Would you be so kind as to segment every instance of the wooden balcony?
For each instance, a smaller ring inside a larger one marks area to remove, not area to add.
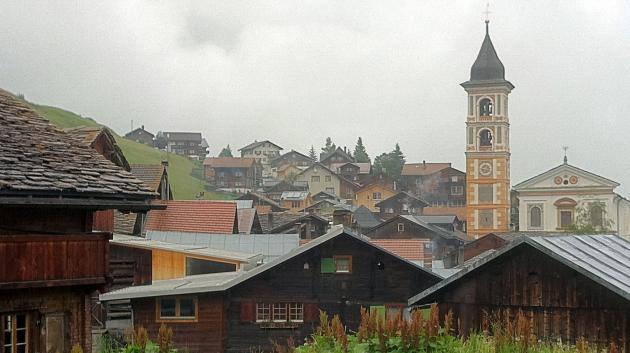
[[[111,237],[110,233],[91,233],[88,234],[52,235],[46,234],[20,234],[0,235],[0,289],[5,289],[84,285],[94,285],[105,284],[109,270],[109,246],[108,242]]]

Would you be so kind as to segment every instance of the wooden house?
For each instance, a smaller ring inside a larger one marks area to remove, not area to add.
[[[230,202],[199,200],[171,200],[165,202],[166,208],[159,210],[155,210],[148,212],[145,228],[148,231],[172,231],[226,234],[239,234],[238,223],[237,208],[236,203]]]
[[[398,192],[382,184],[378,183],[373,183],[364,186],[359,189],[356,193],[355,199],[353,203],[356,207],[363,206],[367,208],[373,212],[379,212],[379,209],[376,204],[393,196],[397,194]]]
[[[247,192],[247,193],[238,197],[237,200],[253,200],[253,205],[257,210],[259,214],[266,214],[272,212],[280,212],[287,211],[279,203],[265,196],[255,192]]]
[[[314,239],[326,233],[329,228],[329,221],[326,219],[315,214],[298,215],[290,220],[282,221],[281,215],[274,215],[275,218],[269,228],[269,233],[275,234],[284,233],[299,234],[301,239]]]
[[[165,139],[166,143],[166,150],[173,153],[197,160],[204,160],[208,152],[208,144],[200,132],[159,132],[158,136]]]
[[[278,180],[285,181],[290,181],[294,180],[297,175],[303,171],[307,167],[301,168],[291,164],[284,164],[274,170],[275,176]]]
[[[94,212],[98,210],[118,209],[126,211],[145,212],[153,207],[150,202],[156,195],[128,172],[112,163],[94,149],[55,127],[28,106],[5,91],[0,91],[0,217],[0,332],[0,346],[4,352],[69,352],[73,345],[78,345],[86,352],[92,349],[91,328],[91,295],[107,286],[109,278],[109,252],[108,243],[111,233],[93,231]]]
[[[137,128],[125,134],[125,138],[130,140],[152,146],[154,145],[154,141],[155,135],[145,130],[144,125],[139,128]]]
[[[338,147],[336,150],[329,153],[328,154],[324,153],[320,154],[319,164],[320,163],[330,168],[331,164],[355,163],[355,158],[351,156],[349,151],[345,148]]]
[[[315,162],[309,157],[305,155],[294,150],[292,150],[284,154],[271,159],[270,159],[269,163],[272,169],[278,170],[283,166],[288,166],[288,165],[296,167],[299,169],[305,169]]]
[[[453,264],[459,263],[462,249],[467,240],[465,234],[460,232],[450,232],[440,227],[434,226],[421,220],[418,216],[410,215],[400,215],[389,219],[370,229],[362,233],[372,239],[423,239],[426,241],[425,246],[425,252],[431,254],[432,261],[437,261],[434,266],[442,268],[444,263]],[[433,264],[430,262],[425,265],[432,268]]]
[[[308,190],[307,186],[303,185],[297,185],[291,182],[282,180],[271,186],[264,188],[264,193],[266,197],[279,203],[280,203],[282,194],[285,192],[300,192]]]
[[[404,308],[411,293],[418,292],[440,281],[440,277],[382,248],[351,232],[339,228],[259,267],[243,272],[204,275],[175,280],[161,281],[159,285],[136,286],[100,296],[103,301],[130,299],[134,313],[134,325],[146,327],[150,337],[155,338],[162,321],[173,329],[175,346],[193,352],[215,353],[219,352],[248,353],[253,350],[270,351],[274,341],[284,345],[290,337],[299,345],[313,332],[318,323],[319,309],[331,315],[338,315],[351,331],[358,328],[361,308],[397,312]]]
[[[209,157],[204,160],[204,177],[209,184],[217,188],[235,190],[240,190],[245,189],[252,190],[260,185],[262,177],[262,166],[253,158],[214,157]]]
[[[357,182],[347,179],[343,176],[339,176],[340,183],[339,186],[340,188],[339,195],[342,200],[350,205],[354,201],[356,197],[356,193],[362,186]]]
[[[406,163],[403,167],[401,174],[401,181],[405,190],[427,201],[431,207],[465,207],[466,203],[465,187],[466,185],[466,174],[463,172],[451,167],[451,163],[428,163],[424,161],[421,163]]]
[[[297,213],[306,207],[310,206],[312,203],[312,199],[308,191],[286,191],[281,194],[280,201],[281,206],[291,212]]]
[[[394,195],[384,199],[374,205],[379,209],[379,214],[382,219],[386,219],[401,215],[420,215],[423,213],[423,209],[427,206],[427,202],[407,192],[399,192]]]
[[[609,235],[568,235],[556,237],[523,237],[466,267],[455,275],[409,299],[409,305],[438,304],[442,313],[452,310],[459,329],[459,334],[465,335],[474,330],[482,330],[484,316],[502,311],[504,316],[507,311],[511,319],[521,310],[534,335],[541,340],[575,343],[577,339],[584,338],[593,345],[607,346],[614,341],[622,352],[630,352],[630,260],[630,243],[617,236]]]
[[[336,173],[349,180],[358,183],[362,183],[364,179],[369,178],[371,171],[371,163],[342,162],[340,163],[331,163],[329,168]]]

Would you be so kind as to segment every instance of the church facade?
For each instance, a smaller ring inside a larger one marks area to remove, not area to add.
[[[519,230],[530,232],[555,232],[579,229],[587,229],[595,231],[616,234],[626,238],[630,238],[630,202],[615,192],[615,188],[619,186],[617,182],[568,164],[565,157],[565,162],[558,166],[513,186],[518,198],[519,222]]]
[[[467,232],[470,237],[475,238],[491,232],[506,232],[510,230],[510,155],[509,132],[508,96],[514,87],[505,77],[505,69],[496,52],[489,35],[488,22],[486,20],[486,34],[478,55],[471,69],[470,79],[461,85],[468,94],[466,128],[466,162]]]

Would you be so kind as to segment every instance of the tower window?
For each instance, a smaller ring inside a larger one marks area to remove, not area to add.
[[[480,147],[491,147],[493,142],[493,138],[492,133],[489,129],[484,129],[479,133],[480,139]]]
[[[480,101],[479,106],[480,112],[479,110],[479,115],[482,116],[492,116],[494,113],[494,107],[492,102],[489,98],[485,98]]]

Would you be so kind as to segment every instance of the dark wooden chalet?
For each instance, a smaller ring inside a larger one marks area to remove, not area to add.
[[[251,190],[259,186],[262,180],[262,166],[257,162],[255,158],[209,157],[204,160],[204,177],[209,184],[217,188],[238,190],[243,189],[247,189]]]
[[[329,221],[323,217],[313,214],[298,215],[294,218],[290,216],[288,220],[283,220],[280,214],[275,214],[270,226],[268,226],[268,233],[275,234],[283,233],[288,234],[300,234],[300,238],[308,240],[316,238],[326,233],[329,227]]]
[[[269,163],[272,168],[279,168],[285,165],[291,165],[304,168],[308,167],[315,162],[309,157],[305,155],[294,150],[291,151],[270,160]]]
[[[440,277],[373,244],[362,237],[339,228],[268,263],[246,272],[204,275],[162,282],[158,285],[132,287],[100,296],[103,301],[131,299],[134,312],[134,324],[146,327],[151,338],[155,338],[160,325],[164,321],[173,330],[175,345],[193,352],[213,353],[218,352],[248,353],[254,351],[270,351],[274,341],[284,345],[290,336],[299,344],[312,333],[317,324],[320,309],[331,315],[339,315],[350,330],[356,330],[360,320],[360,308],[368,308],[396,312],[405,307],[408,296],[438,282]]]
[[[273,212],[282,212],[287,210],[283,207],[277,202],[263,195],[255,192],[247,192],[247,193],[238,197],[237,200],[252,200],[254,206],[257,210],[259,214],[265,214]]]
[[[430,207],[462,207],[466,205],[466,197],[465,193],[466,179],[466,174],[463,172],[451,167],[451,163],[428,163],[424,161],[421,163],[406,163],[403,167],[401,174],[401,181],[404,189],[428,202]]]
[[[421,220],[420,217],[412,215],[401,215],[390,219],[368,230],[364,231],[364,235],[372,239],[425,239],[425,254],[430,255],[433,261],[441,261],[435,265],[442,268],[444,264],[458,264],[460,259],[463,247],[467,240],[464,233],[447,231],[446,229],[432,225]],[[426,266],[431,267],[432,263],[427,263]]]
[[[154,141],[155,135],[151,133],[144,129],[144,124],[139,128],[137,128],[127,133],[124,137],[131,140],[151,146],[154,146]]]
[[[349,151],[345,148],[338,147],[336,150],[329,153],[328,154],[324,153],[320,154],[320,158],[319,163],[320,163],[330,168],[330,165],[334,163],[354,163],[355,161],[354,157],[351,156]]]
[[[379,214],[382,219],[388,219],[400,215],[421,215],[424,207],[428,206],[427,202],[407,192],[400,192],[395,195],[388,198],[374,205],[379,208],[380,213]]]
[[[151,201],[156,195],[128,172],[112,163],[95,150],[55,127],[25,104],[4,91],[0,91],[0,214],[0,332],[0,345],[4,352],[69,352],[73,345],[80,345],[86,352],[91,351],[91,296],[108,285],[109,277],[109,251],[108,242],[112,233],[93,232],[94,211],[112,209],[141,212],[151,208]]]
[[[307,191],[308,187],[305,185],[297,185],[284,180],[279,182],[272,186],[266,187],[264,190],[265,195],[270,199],[280,203],[282,193],[288,191]]]
[[[582,337],[592,343],[606,346],[614,341],[623,352],[630,352],[630,245],[628,241],[613,235],[568,235],[556,237],[522,237],[503,248],[475,262],[453,276],[411,298],[408,305],[419,305],[438,303],[441,313],[452,309],[459,324],[459,333],[465,335],[474,330],[481,330],[486,313],[509,312],[511,319],[521,310],[538,339],[573,343]]]

